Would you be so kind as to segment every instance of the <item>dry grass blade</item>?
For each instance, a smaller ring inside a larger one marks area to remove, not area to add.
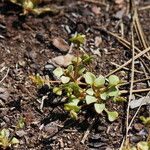
[[[144,6],[137,9],[140,11],[150,9],[150,5],[146,6]]]
[[[113,62],[110,63],[116,67],[120,67],[121,66]],[[133,71],[140,74],[144,74],[142,71],[135,70]],[[132,69],[125,67],[122,68],[125,70],[130,71]]]
[[[134,35],[133,26],[135,19],[135,12],[133,15],[132,22],[133,20],[131,27],[132,25],[131,29],[132,37],[132,67],[131,78],[130,91],[128,104],[127,108],[127,112],[126,127],[126,138],[124,139],[127,139],[129,128],[129,121],[130,107],[129,105],[131,101],[132,97],[133,90],[133,86],[134,82],[133,83],[134,79],[134,67],[135,55],[135,51],[134,44],[135,46]]]
[[[145,49],[145,48],[149,47],[149,46],[144,33],[141,27],[141,26],[138,15],[137,9],[135,9],[135,16],[134,27],[136,31],[136,33],[140,42],[141,46]]]
[[[124,67],[128,65],[132,62],[132,59],[129,60],[118,68],[106,75],[106,77],[107,77],[122,69]],[[134,60],[138,59],[139,58],[143,55],[150,51],[150,47],[147,48],[136,55],[135,54]]]

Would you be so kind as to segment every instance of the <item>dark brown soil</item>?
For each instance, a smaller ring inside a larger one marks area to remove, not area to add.
[[[38,73],[42,75],[50,74],[50,70],[43,70],[50,59],[63,54],[62,52],[55,48],[52,44],[52,39],[56,37],[60,37],[69,42],[69,38],[76,32],[85,34],[87,39],[84,49],[87,53],[95,54],[94,57],[93,70],[98,74],[106,75],[114,69],[115,69],[111,62],[114,62],[119,65],[123,64],[132,57],[131,51],[123,46],[114,38],[100,29],[105,29],[116,33],[120,35],[121,31],[119,23],[121,18],[123,21],[125,38],[129,41],[131,41],[130,18],[130,14],[124,14],[124,16],[119,17],[118,12],[127,7],[125,1],[122,5],[116,4],[116,0],[107,0],[104,6],[102,3],[97,4],[83,0],[58,0],[54,1],[49,1],[48,4],[57,6],[60,10],[60,12],[56,14],[48,14],[36,17],[35,15],[20,16],[21,10],[18,6],[4,2],[0,2],[0,81],[7,73],[7,69],[9,69],[7,77],[0,83],[0,87],[5,88],[9,93],[9,98],[5,99],[2,99],[2,106],[0,102],[0,129],[5,128],[9,128],[20,141],[19,145],[12,147],[12,149],[17,150],[80,150],[116,150],[120,147],[123,137],[125,134],[125,127],[126,109],[127,103],[121,104],[109,104],[111,108],[116,110],[120,113],[118,121],[111,123],[103,117],[97,119],[84,144],[81,144],[82,137],[89,126],[93,117],[93,116],[81,114],[79,121],[72,121],[69,117],[68,113],[64,111],[62,105],[52,105],[53,101],[58,101],[57,97],[53,96],[51,92],[47,94],[47,88],[45,87],[39,91],[33,84],[29,77],[30,75]],[[148,42],[150,43],[150,10],[141,10],[139,13],[140,21]],[[23,136],[17,135],[14,130],[20,116],[24,116],[26,125],[21,131],[23,131]],[[124,80],[130,80],[130,71],[123,71],[116,74]],[[142,0],[139,4],[137,0],[137,7],[150,5],[149,0]],[[95,37],[101,37],[102,41],[98,47],[95,46]],[[45,100],[44,107],[40,110],[41,101],[44,95],[49,95]],[[135,74],[135,78],[138,79],[145,78],[144,75]],[[147,88],[147,84],[139,84],[134,88],[143,88],[142,86]],[[139,138],[133,136],[131,141],[134,143],[138,142]],[[140,111],[139,116],[148,109],[145,106]],[[133,129],[131,135],[135,135],[139,132]],[[141,66],[137,63],[138,70],[142,71]],[[141,123],[137,120],[134,121],[143,127]],[[129,90],[130,86],[124,87]],[[137,45],[139,45],[138,39],[136,41]],[[141,140],[145,140],[143,135]],[[146,61],[147,65],[150,63]]]

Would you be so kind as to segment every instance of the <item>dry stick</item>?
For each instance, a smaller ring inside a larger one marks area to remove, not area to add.
[[[150,5],[146,6],[145,6],[138,8],[139,11],[144,10],[150,9]]]
[[[98,0],[83,0],[83,2],[93,3],[94,4],[99,5],[106,6],[106,3],[102,2],[101,2]]]
[[[139,41],[141,42],[141,46],[145,47],[144,48],[144,49],[148,47],[149,46],[144,33],[143,34],[143,30],[142,30],[138,15],[137,8],[135,10],[135,19],[134,26],[136,30],[136,32],[138,36]]]
[[[132,93],[136,93],[149,92],[150,90],[150,88],[146,88],[144,89],[132,90]],[[127,90],[121,90],[121,93],[124,94],[129,93],[129,91]]]
[[[106,77],[107,77],[113,74],[118,71],[132,62],[132,59],[129,60],[118,68],[106,75]],[[136,55],[135,54],[134,61],[139,58],[146,53],[150,51],[150,47],[147,48]]]
[[[128,133],[129,129],[129,121],[130,107],[130,103],[132,98],[133,88],[134,74],[134,65],[135,57],[135,53],[134,44],[135,46],[134,37],[134,33],[133,29],[134,31],[133,27],[134,19],[134,14],[132,19],[133,19],[131,30],[132,36],[132,65],[131,80],[130,91],[128,104],[127,108],[127,112],[126,127],[126,134],[125,139],[127,140]]]
[[[119,67],[121,66],[113,62],[111,62],[111,64],[117,67]],[[141,71],[135,70],[134,72],[141,74],[143,74],[143,72]],[[124,67],[122,68],[128,71],[132,70],[131,69],[127,68],[128,67]]]
[[[137,80],[132,81],[135,83],[136,83],[144,81],[150,80],[150,77],[148,77],[143,79]],[[127,82],[119,84],[119,86],[122,86],[130,84],[131,80],[130,82]]]
[[[128,42],[128,41],[114,33],[107,31],[104,30],[105,32],[113,36],[114,37],[126,47],[129,49],[133,46]],[[138,47],[134,46],[136,51],[138,52],[142,52],[141,51]],[[150,57],[149,57],[146,55],[143,56],[146,58],[150,61]]]

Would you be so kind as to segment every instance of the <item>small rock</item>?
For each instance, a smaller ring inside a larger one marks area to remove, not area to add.
[[[45,67],[45,69],[48,70],[52,71],[56,68],[55,67],[54,65],[49,63],[50,64],[46,64]]]
[[[5,88],[0,87],[0,99],[7,101],[6,100],[8,99],[9,95],[9,93],[7,89]]]
[[[58,128],[54,122],[52,122],[50,123],[45,126],[44,125],[44,130],[49,134],[53,134],[57,132],[58,132]]]
[[[62,52],[64,53],[68,52],[70,47],[65,40],[59,37],[56,37],[58,38],[54,38],[52,41],[52,44],[58,49]]]
[[[99,47],[102,42],[102,40],[101,36],[97,36],[96,38],[95,36],[95,46],[98,47]]]
[[[18,130],[20,131],[16,131],[16,135],[20,137],[22,137],[27,134],[24,130]]]
[[[140,131],[142,130],[143,126],[142,124],[138,123],[137,122],[134,126],[134,129],[139,132]]]
[[[115,18],[120,19],[122,19],[125,13],[125,9],[122,9],[115,14]]]
[[[66,54],[68,55],[62,56],[64,55],[56,57],[51,59],[52,62],[57,65],[64,67],[66,67],[71,64],[72,60],[74,56],[70,54]]]
[[[96,15],[99,15],[100,13],[101,8],[96,6],[94,6],[91,8],[92,12]]]

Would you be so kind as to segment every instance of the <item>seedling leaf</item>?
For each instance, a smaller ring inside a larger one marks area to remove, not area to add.
[[[58,87],[54,87],[53,89],[53,93],[55,93],[57,95],[62,95],[62,89]]]
[[[86,101],[86,104],[89,105],[89,104],[97,102],[97,100],[94,96],[86,95],[86,99],[85,97]]]
[[[60,67],[57,68],[53,71],[54,75],[58,78],[63,75],[63,69]]]
[[[118,112],[114,111],[111,111],[113,112],[106,110],[108,111],[105,110],[108,116],[108,120],[112,122],[118,118]]]
[[[108,79],[109,83],[109,86],[114,86],[118,84],[119,84],[120,80],[119,79],[116,75],[110,75]]]
[[[85,40],[85,35],[79,34],[76,35],[71,38],[70,39],[71,42],[79,45],[82,44],[84,44]]]
[[[68,83],[70,80],[70,78],[65,76],[63,76],[60,78],[63,84]]]
[[[83,75],[84,78],[86,83],[92,85],[94,82],[96,77],[95,76],[95,75],[90,72],[85,72],[87,73]]]
[[[95,87],[103,87],[105,83],[105,79],[101,74],[99,77],[95,79],[94,84]]]
[[[90,95],[93,95],[94,93],[94,92],[92,88],[90,88],[86,90],[86,93]]]
[[[102,113],[102,112],[105,108],[105,104],[101,104],[95,103],[94,106],[95,110],[98,114]]]
[[[13,137],[11,141],[11,144],[19,144],[19,140],[17,138]]]

